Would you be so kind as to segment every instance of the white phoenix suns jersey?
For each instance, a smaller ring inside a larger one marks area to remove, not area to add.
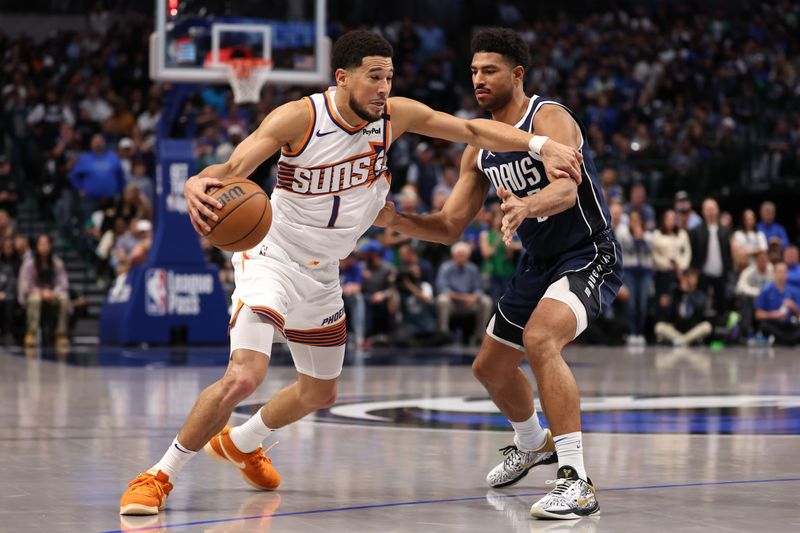
[[[292,256],[300,264],[312,267],[344,259],[353,250],[359,237],[369,228],[385,203],[391,177],[387,167],[386,155],[391,141],[390,109],[387,101],[385,115],[377,121],[351,126],[345,122],[337,110],[334,99],[335,87],[323,92],[304,98],[311,111],[312,119],[303,141],[293,152],[283,150],[278,163],[277,183],[272,196],[273,222],[265,241],[275,243]]]

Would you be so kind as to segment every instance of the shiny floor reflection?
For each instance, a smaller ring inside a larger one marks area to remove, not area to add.
[[[471,354],[453,350],[351,354],[343,374],[338,405],[274,434],[280,444],[270,453],[285,482],[277,493],[259,493],[245,485],[235,468],[199,456],[186,467],[170,497],[167,512],[154,517],[118,517],[118,499],[128,480],[155,461],[172,439],[200,390],[219,376],[227,356],[224,349],[178,350],[81,350],[68,354],[0,354],[0,531],[292,531],[473,531],[554,532],[645,531],[800,531],[797,495],[800,491],[800,468],[795,458],[800,446],[800,353],[793,350],[756,351],[734,348],[721,351],[638,350],[571,347],[566,353],[583,393],[586,464],[600,491],[601,516],[574,522],[535,521],[527,516],[531,503],[550,488],[545,481],[555,476],[555,466],[542,467],[510,489],[490,490],[484,484],[485,473],[501,459],[498,449],[510,443],[508,427],[469,372]],[[284,353],[252,399],[239,406],[233,420],[236,424],[295,376]]]

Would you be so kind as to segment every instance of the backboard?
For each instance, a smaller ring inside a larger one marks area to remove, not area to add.
[[[326,0],[177,0],[156,0],[156,28],[150,39],[150,75],[153,80],[192,83],[228,83],[225,61],[231,58],[249,58],[271,60],[273,65],[269,78],[269,83],[308,85],[317,85],[329,82],[329,63],[330,43],[325,34]]]

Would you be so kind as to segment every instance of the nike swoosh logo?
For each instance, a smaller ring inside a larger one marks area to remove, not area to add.
[[[182,449],[176,444],[174,444],[174,446],[177,450],[181,452],[182,453],[187,454],[191,453],[189,451]]]
[[[322,137],[331,134],[335,133],[335,130],[327,132],[325,132],[317,131],[316,134],[317,137]]]
[[[239,468],[244,470],[246,466],[244,462],[235,461],[230,455],[225,448],[220,438],[219,444],[220,448],[228,460],[232,462],[234,464]]]

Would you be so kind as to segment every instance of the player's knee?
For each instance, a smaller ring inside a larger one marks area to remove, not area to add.
[[[473,376],[484,385],[493,383],[497,378],[497,373],[495,368],[490,359],[488,358],[477,357],[473,362],[472,367]]]
[[[300,401],[307,406],[316,410],[330,407],[335,403],[337,396],[337,391],[335,386],[331,387],[303,387],[300,391]]]
[[[223,397],[225,402],[236,404],[243,400],[252,394],[259,385],[261,381],[259,378],[245,373],[233,373],[225,376],[222,381]]]
[[[523,335],[523,342],[526,352],[533,363],[544,360],[555,355],[558,355],[559,351],[555,341],[550,333],[543,328],[528,328]]]

